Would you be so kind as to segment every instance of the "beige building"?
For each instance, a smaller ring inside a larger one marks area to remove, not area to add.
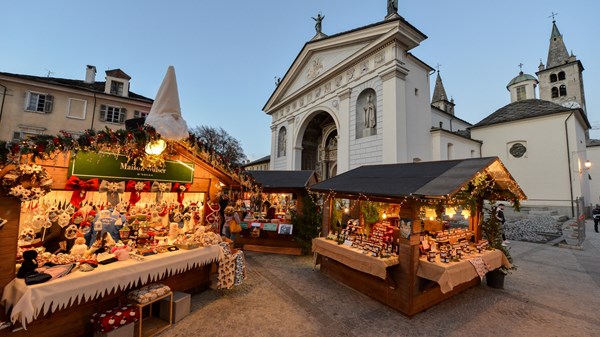
[[[96,67],[87,65],[84,80],[79,80],[33,76],[0,72],[0,140],[8,141],[23,139],[29,135],[42,134],[56,135],[62,132],[81,134],[88,129],[102,130],[106,127],[117,130],[125,128],[125,120],[133,118],[144,117],[150,110],[153,100],[130,91],[130,77],[120,69],[107,70],[105,80],[101,82],[96,82]]]

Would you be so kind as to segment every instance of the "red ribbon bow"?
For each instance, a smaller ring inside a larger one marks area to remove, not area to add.
[[[150,190],[150,182],[148,181],[138,181],[130,180],[127,182],[126,189],[124,189],[128,192],[131,192],[131,194],[129,202],[131,205],[135,205],[141,198],[141,192],[149,192]]]
[[[172,188],[172,192],[177,192],[177,200],[180,205],[182,206],[185,193],[187,191],[191,188],[189,183],[186,184],[174,183]]]
[[[72,190],[73,192],[70,203],[78,209],[81,207],[81,203],[85,198],[88,191],[94,191],[98,190],[99,184],[98,178],[93,178],[88,180],[84,180],[79,178],[75,176],[71,176],[68,180],[65,187],[66,190]]]

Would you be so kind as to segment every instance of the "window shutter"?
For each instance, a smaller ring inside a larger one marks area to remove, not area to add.
[[[121,123],[121,124],[125,122],[126,114],[127,114],[127,110],[125,108],[121,108],[121,112],[119,116],[119,123]]]
[[[107,107],[106,105],[101,105],[100,114],[99,119],[100,117],[100,121],[106,121],[106,117]]]
[[[31,106],[31,99],[32,93],[29,91],[27,91],[25,99],[25,109],[26,111],[30,111],[32,110]]]
[[[45,113],[49,113],[52,112],[53,102],[53,96],[49,95],[45,95],[45,99],[44,110]]]

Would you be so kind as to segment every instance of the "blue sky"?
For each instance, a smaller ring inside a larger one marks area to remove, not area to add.
[[[104,70],[120,68],[132,77],[130,90],[153,99],[170,64],[175,67],[183,116],[190,126],[206,125],[223,128],[240,141],[247,156],[252,160],[270,154],[270,118],[261,110],[275,88],[274,78],[283,76],[303,46],[315,34],[313,18],[320,12],[324,16],[323,33],[331,35],[381,21],[386,14],[386,0],[261,0],[257,1],[127,0],[82,1],[78,0],[30,0],[26,1],[4,1],[0,9],[0,71],[21,74],[58,77],[84,80],[86,64],[96,65],[98,71],[97,80],[104,80]],[[399,14],[429,37],[412,53],[433,67],[439,64],[446,91],[455,100],[457,116],[471,123],[476,123],[510,101],[506,85],[519,71],[518,64],[523,63],[524,72],[535,75],[540,59],[546,63],[552,20],[549,16],[553,11],[567,48],[583,63],[588,117],[591,122],[600,124],[600,47],[596,40],[600,29],[599,11],[600,4],[597,0],[547,1],[515,0],[433,0],[407,1],[399,0]],[[592,131],[592,138],[600,138],[600,131]]]

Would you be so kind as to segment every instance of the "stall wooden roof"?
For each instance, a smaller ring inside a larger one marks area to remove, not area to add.
[[[256,183],[261,184],[264,192],[284,192],[303,191],[314,184],[318,181],[314,170],[288,171],[264,170],[266,171],[258,170],[245,171],[254,178]]]
[[[415,163],[375,165],[362,166],[316,184],[311,187],[311,191],[322,192],[333,192],[339,196],[357,197],[361,195],[384,198],[403,198],[409,196],[427,198],[441,198],[453,195],[472,180],[480,172],[485,172],[492,176],[500,187],[511,191],[521,199],[526,199],[525,195],[508,171],[497,157],[487,157],[456,160],[421,162]]]

